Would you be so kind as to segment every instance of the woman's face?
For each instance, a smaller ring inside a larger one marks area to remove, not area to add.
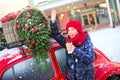
[[[69,27],[68,30],[68,35],[71,39],[72,38],[79,33],[78,32],[74,27]]]

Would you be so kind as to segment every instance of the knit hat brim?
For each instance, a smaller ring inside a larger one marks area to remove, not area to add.
[[[68,22],[66,26],[66,29],[68,33],[68,28],[71,27],[75,28],[80,34],[82,31],[82,25],[79,21],[75,20],[72,20]]]

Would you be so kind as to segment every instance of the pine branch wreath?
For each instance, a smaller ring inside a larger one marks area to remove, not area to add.
[[[49,42],[50,36],[49,37],[50,33],[50,30],[48,26],[48,21],[46,17],[40,10],[31,8],[29,9],[27,9],[20,13],[20,14],[16,19],[16,24],[18,36],[24,40],[25,44],[31,52],[31,53],[33,56],[33,58],[38,65],[39,63],[42,64],[43,67],[41,68],[45,70],[46,68],[47,61],[45,60],[49,57],[47,53],[45,53],[47,52],[45,51],[50,49],[50,40]]]

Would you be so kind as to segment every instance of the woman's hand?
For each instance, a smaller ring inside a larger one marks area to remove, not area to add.
[[[69,54],[73,53],[73,52],[75,48],[75,46],[71,43],[73,42],[67,42],[66,45],[67,50]]]
[[[53,9],[51,11],[51,20],[53,24],[56,20],[56,11],[57,10]]]

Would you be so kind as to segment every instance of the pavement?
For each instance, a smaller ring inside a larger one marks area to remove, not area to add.
[[[104,53],[107,57],[113,61],[118,62],[120,62],[120,25],[118,25],[114,28],[110,27],[107,27],[100,29],[87,32],[90,34],[91,40],[94,46],[101,50],[103,53],[104,51]]]

